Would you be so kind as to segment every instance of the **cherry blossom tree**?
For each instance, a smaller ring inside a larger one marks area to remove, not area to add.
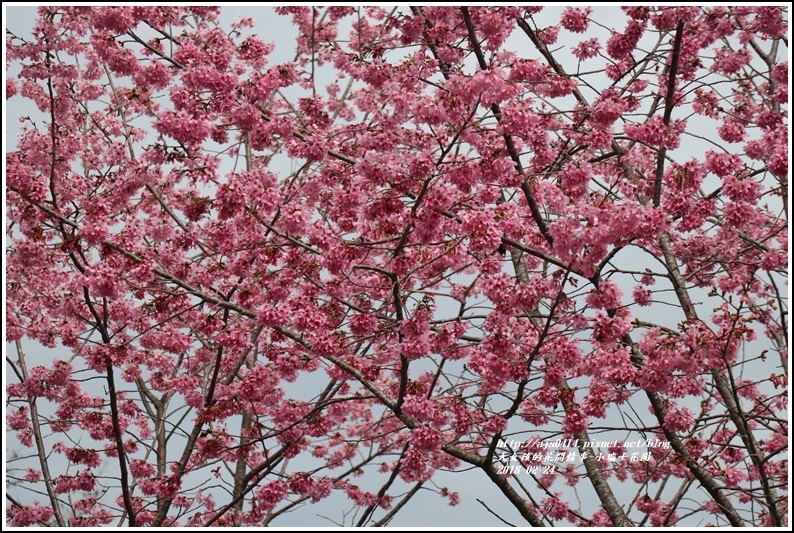
[[[328,500],[345,513],[328,518],[339,525],[392,525],[423,500],[458,505],[475,484],[489,496],[465,500],[485,525],[671,526],[680,525],[783,526],[788,523],[788,27],[786,7],[367,7],[281,7],[257,29],[249,18],[222,25],[217,7],[42,7],[31,37],[7,29],[7,105],[35,104],[6,160],[6,323],[7,525],[241,526],[301,524]],[[266,25],[291,24],[298,30],[293,61],[273,62]]]

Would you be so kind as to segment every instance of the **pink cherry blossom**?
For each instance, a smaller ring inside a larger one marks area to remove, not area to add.
[[[566,30],[576,33],[584,33],[587,29],[589,24],[588,17],[592,12],[592,8],[587,8],[581,9],[568,7],[563,13],[560,23]]]
[[[234,7],[40,6],[31,31],[9,26],[6,37],[9,140],[6,164],[6,334],[7,516],[11,526],[252,527],[307,525],[321,514],[347,528],[413,523],[419,501],[452,527],[503,524],[489,510],[532,526],[783,527],[787,524],[788,299],[788,12],[781,6],[314,6],[281,6],[234,20]],[[480,483],[490,507],[478,506],[469,488]]]

